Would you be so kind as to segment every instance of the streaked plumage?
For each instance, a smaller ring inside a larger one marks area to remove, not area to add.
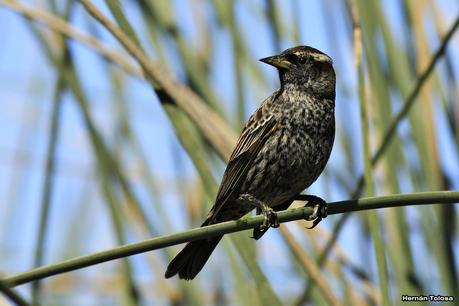
[[[335,75],[330,57],[315,49],[304,45],[286,50],[279,55],[260,60],[278,68],[281,84],[281,88],[268,97],[252,115],[245,126],[233,152],[223,177],[215,203],[202,226],[237,219],[251,211],[255,207],[237,199],[242,194],[249,194],[276,210],[285,209],[291,203],[293,198],[314,182],[323,170],[329,158],[333,145],[335,128],[334,119]],[[213,238],[189,243],[185,247],[170,263],[165,275],[168,278],[178,273],[180,278],[193,279],[199,272],[222,237]]]

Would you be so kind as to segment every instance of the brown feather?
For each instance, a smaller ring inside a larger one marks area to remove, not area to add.
[[[263,121],[263,124],[253,127],[250,124],[250,119],[244,130],[232,155],[225,172],[217,195],[216,202],[209,215],[210,220],[215,221],[215,217],[228,200],[233,194],[238,188],[251,166],[254,159],[257,155],[260,149],[269,137],[276,129],[276,121],[273,115],[269,117],[269,118]],[[261,121],[255,121],[258,123]]]

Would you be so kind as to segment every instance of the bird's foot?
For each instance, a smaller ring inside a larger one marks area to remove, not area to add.
[[[299,195],[294,199],[296,200],[307,201],[307,204],[305,206],[313,207],[313,213],[305,220],[309,221],[313,221],[313,225],[310,227],[308,227],[308,229],[312,229],[318,225],[322,219],[326,218],[327,216],[327,204],[322,198],[312,195]]]
[[[267,232],[269,228],[264,228],[263,230],[261,226],[258,227],[255,227],[253,230],[252,236],[250,238],[257,240],[258,240]]]
[[[255,207],[263,214],[264,218],[263,224],[258,227],[254,229],[252,238],[257,240],[271,227],[276,228],[280,226],[277,216],[276,212],[265,203],[257,199],[253,196],[249,194],[243,194],[239,196],[239,200],[244,201]]]

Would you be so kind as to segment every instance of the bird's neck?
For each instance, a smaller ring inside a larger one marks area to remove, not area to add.
[[[318,99],[326,99],[335,100],[335,90],[334,86],[326,87],[317,87],[312,86],[308,83],[300,83],[302,84],[294,83],[287,83],[281,82],[280,92],[290,93],[293,96],[307,96]]]

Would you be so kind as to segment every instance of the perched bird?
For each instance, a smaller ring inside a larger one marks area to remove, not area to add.
[[[262,212],[268,224],[254,231],[255,240],[260,238],[269,226],[278,226],[274,211],[286,209],[299,194],[316,180],[323,170],[330,156],[334,140],[335,128],[334,116],[335,84],[335,74],[330,57],[317,49],[307,46],[298,46],[286,50],[277,55],[259,60],[277,68],[280,80],[280,88],[267,98],[251,116],[246,124],[231,156],[222,180],[215,203],[202,226],[239,219],[256,207],[258,213]],[[181,279],[191,280],[198,274],[223,236],[190,242],[184,248],[170,263],[165,274],[166,279],[178,274]],[[321,199],[313,196],[305,199],[310,200]]]

